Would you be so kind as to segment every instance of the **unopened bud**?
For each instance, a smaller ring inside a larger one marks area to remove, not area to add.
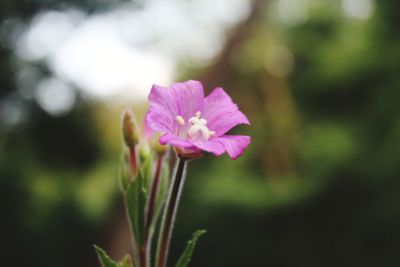
[[[167,145],[161,145],[158,140],[155,143],[154,148],[157,154],[161,156],[165,155],[165,153],[169,150],[169,146]]]
[[[120,185],[122,192],[125,192],[128,188],[129,181],[131,181],[132,177],[131,163],[129,150],[125,148],[123,151],[121,158],[120,169]]]
[[[135,117],[132,111],[128,110],[126,110],[123,115],[122,120],[122,130],[124,143],[130,148],[132,148],[136,146],[139,142],[139,133]]]
[[[149,187],[151,180],[153,169],[153,155],[151,150],[148,144],[143,139],[142,142],[138,145],[139,159],[141,163],[140,166],[141,172],[144,178],[144,186],[145,188],[149,188]]]
[[[151,156],[151,152],[150,148],[148,144],[142,140],[138,147],[139,153],[139,160],[142,162],[144,162],[148,160]]]
[[[168,145],[163,145],[159,143],[160,134],[156,133],[155,133],[151,141],[150,142],[151,147],[153,148],[157,155],[162,156],[168,151],[169,147]]]

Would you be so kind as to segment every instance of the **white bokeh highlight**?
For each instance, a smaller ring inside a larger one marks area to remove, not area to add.
[[[35,97],[40,106],[46,111],[52,115],[57,116],[63,115],[69,111],[73,106],[75,102],[76,98],[75,92],[73,90],[68,84],[56,78],[47,78],[42,80],[38,87],[36,91]]]
[[[374,9],[374,4],[373,0],[342,0],[341,5],[344,13],[349,17],[362,20],[364,19],[368,19],[373,13]]]
[[[44,61],[58,80],[63,81],[83,90],[83,93],[93,97],[105,98],[116,95],[138,100],[145,100],[153,83],[167,85],[175,81],[179,63],[188,62],[198,66],[207,65],[217,56],[223,46],[225,34],[233,25],[246,17],[250,8],[249,0],[194,0],[189,2],[162,0],[152,0],[146,2],[142,9],[129,4],[117,5],[109,11],[88,16],[77,10],[47,11],[37,14],[17,41],[16,53],[23,62],[31,62]],[[49,92],[41,88],[41,93],[37,93],[39,103],[50,110],[58,108],[48,106],[44,100]]]

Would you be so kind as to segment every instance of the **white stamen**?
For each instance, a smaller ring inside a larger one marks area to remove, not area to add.
[[[183,117],[178,115],[176,118],[176,120],[178,123],[178,124],[182,126],[185,125],[185,121]]]
[[[200,119],[201,115],[201,112],[199,111],[198,110],[195,114],[198,119]]]
[[[209,131],[209,135],[212,137],[213,136],[215,136],[216,132],[214,131]]]

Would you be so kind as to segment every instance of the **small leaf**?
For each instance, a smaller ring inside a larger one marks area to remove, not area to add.
[[[96,245],[94,245],[94,247],[100,262],[102,267],[119,267],[117,263],[110,258],[103,249],[102,249]]]
[[[123,259],[122,260],[118,262],[118,267],[132,267],[132,261],[130,255],[125,255]]]
[[[138,245],[143,245],[144,241],[145,213],[144,214],[147,195],[147,191],[145,189],[143,185],[144,180],[143,176],[140,171],[135,180],[131,182],[128,188],[126,195],[126,205],[132,230],[133,235]]]
[[[187,267],[187,266],[190,261],[197,241],[199,237],[205,233],[207,232],[204,230],[197,230],[193,235],[192,239],[189,241],[188,242],[186,247],[184,251],[181,256],[176,265],[176,267]]]

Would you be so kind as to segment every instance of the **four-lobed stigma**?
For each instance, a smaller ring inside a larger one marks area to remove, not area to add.
[[[188,127],[185,136],[188,138],[195,140],[201,139],[202,140],[208,140],[208,139],[216,134],[215,131],[211,131],[207,126],[207,120],[203,118],[201,118],[201,112],[197,111],[194,116],[189,119],[189,129]],[[178,115],[176,118],[176,120],[180,126],[184,126],[186,124],[184,119],[182,116]]]

